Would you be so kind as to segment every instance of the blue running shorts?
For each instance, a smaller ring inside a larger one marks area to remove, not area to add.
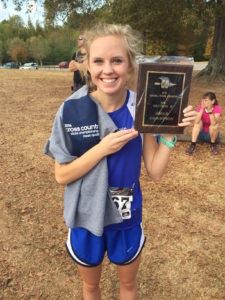
[[[109,259],[112,263],[119,265],[125,265],[130,263],[134,261],[142,251],[145,241],[142,225],[143,224],[139,224],[127,229],[120,230],[110,229],[106,227],[101,237],[95,235],[85,229],[80,227],[76,228],[69,229],[68,234],[68,238],[66,243],[66,247],[70,255],[75,262],[83,266],[89,267],[93,267],[101,264],[104,258],[106,252]]]

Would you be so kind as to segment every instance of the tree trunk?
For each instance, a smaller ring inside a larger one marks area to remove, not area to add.
[[[198,75],[199,76],[210,76],[212,79],[220,77],[224,79],[225,79],[225,16],[217,16],[215,21],[215,25],[213,41],[211,56],[208,64],[205,69],[201,71]]]

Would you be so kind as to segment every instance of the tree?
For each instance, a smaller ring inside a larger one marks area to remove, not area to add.
[[[28,56],[28,51],[26,47],[25,42],[19,38],[14,38],[8,41],[9,47],[8,53],[15,62],[21,63],[25,62]]]
[[[196,41],[199,40],[199,36],[203,29],[203,25],[196,12],[188,7],[187,1],[171,0],[163,1],[165,0],[143,0],[135,1],[131,0],[125,1],[119,0],[115,0],[109,5],[111,12],[111,22],[127,23],[142,33],[144,40],[145,47],[144,52],[146,54],[159,54],[176,55],[181,48],[180,54],[187,55],[192,55]]]
[[[208,64],[205,69],[201,71],[198,75],[199,77],[204,76],[209,76],[213,79],[217,78],[219,77],[224,79],[225,77],[225,4],[223,0],[218,0],[216,1],[208,1],[207,5],[211,5],[214,12],[214,17],[215,15],[214,22],[214,31],[213,38],[211,55]]]
[[[42,66],[43,63],[43,59],[47,57],[47,56],[50,52],[50,48],[46,39],[40,36],[37,37],[33,36],[27,40],[27,47],[29,50],[29,55],[36,60],[38,60]]]
[[[75,11],[79,13],[89,13],[97,8],[101,6],[105,3],[105,0],[66,0],[68,1],[60,0],[35,0],[35,2],[38,2],[44,6],[46,23],[49,24],[54,24],[54,22],[58,19],[65,21],[70,14]],[[13,0],[17,10],[21,10],[22,5],[27,2],[27,7],[29,7],[29,0]],[[10,0],[0,0],[6,7],[9,1]],[[29,12],[29,9],[27,9],[27,12]]]
[[[0,39],[0,63],[1,65],[4,55],[4,48],[3,43]]]
[[[181,41],[186,45],[185,48],[195,44],[197,39],[203,41],[197,45],[203,49],[204,41],[210,32],[202,28],[202,34],[196,32],[196,24],[205,25],[204,28],[208,28],[211,23],[214,19],[214,29],[212,50],[208,65],[203,71],[199,73],[199,76],[210,76],[210,78],[225,77],[225,0],[197,0],[173,1],[169,0],[165,1],[159,0],[141,0],[137,1],[129,0],[125,1],[121,0],[115,0],[111,1],[106,1],[111,12],[112,21],[117,22],[117,20],[130,24],[135,28],[141,30],[145,39],[147,51],[148,40],[157,41],[160,43],[166,41],[168,45],[166,48],[167,53],[173,53],[173,47],[177,42]],[[201,24],[196,21],[198,18],[203,23]],[[185,26],[185,21],[189,20],[187,26]],[[190,17],[194,17],[194,21],[193,23]],[[196,40],[192,38],[196,36]]]
[[[207,39],[207,30],[200,29],[197,34],[195,24],[200,25],[205,23],[205,27],[210,26],[212,21],[214,21],[214,30],[212,50],[208,65],[199,75],[206,75],[212,78],[225,77],[225,0],[162,0],[140,0],[136,1],[132,0],[105,0],[100,1],[96,0],[53,0],[36,0],[44,3],[46,18],[50,23],[54,25],[54,20],[59,16],[65,20],[70,20],[69,16],[80,14],[80,20],[85,20],[81,17],[92,16],[97,17],[97,19],[114,22],[126,23],[130,24],[133,28],[142,32],[145,44],[145,51],[150,51],[147,49],[153,49],[155,44],[162,48],[163,52],[171,55],[176,53],[178,44],[182,44],[185,50],[189,49],[187,53],[197,51],[202,53]],[[19,0],[13,0],[19,6],[25,1]],[[7,0],[0,0],[1,1],[7,3]],[[197,56],[202,56],[199,52]]]
[[[75,47],[75,39],[74,32],[70,29],[66,27],[62,27],[64,28],[52,28],[54,29],[49,28],[49,30],[46,34],[46,39],[48,40],[48,44],[50,48],[50,51],[48,56],[47,56],[45,61],[55,63],[59,63],[59,61],[64,60],[70,60],[71,57]]]
[[[213,29],[215,28],[211,27],[210,29],[211,29],[209,34],[207,38],[207,41],[204,52],[204,56],[208,61],[210,58],[212,49],[213,39]]]
[[[61,0],[57,0],[53,1],[49,0],[44,0],[44,5],[46,13],[46,20],[51,21],[55,19],[60,18],[61,20],[65,20],[70,16],[72,12],[75,12],[83,14],[89,14],[103,3],[106,1],[102,0],[66,0],[68,1]]]
[[[3,21],[3,26],[1,29],[2,33],[3,31],[4,38],[10,39],[16,36],[20,38],[23,38],[26,33],[26,29],[24,26],[24,24],[22,18],[18,16],[11,16],[7,21]]]

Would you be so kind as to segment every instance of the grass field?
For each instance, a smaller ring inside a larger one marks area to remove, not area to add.
[[[81,299],[81,283],[76,266],[67,255],[64,244],[67,232],[63,219],[63,188],[54,181],[53,162],[42,154],[43,146],[50,134],[53,118],[60,104],[69,95],[72,76],[69,72],[10,70],[0,69],[0,125],[1,129],[0,150],[0,290],[0,299],[9,300],[22,299],[26,300],[35,299],[62,300]],[[213,157],[207,145],[200,145],[195,155],[191,157],[185,155],[185,150],[188,144],[180,141],[173,151],[167,172],[160,183],[154,184],[147,176],[143,168],[141,179],[144,198],[143,223],[147,239],[142,258],[142,262],[138,276],[139,299],[144,300],[225,300],[225,146],[221,144],[219,155]],[[105,258],[101,283],[103,300],[111,300],[118,299],[118,285],[115,267]],[[215,91],[221,105],[225,108],[225,82],[214,83],[199,81],[193,78],[189,103],[196,104],[203,93],[209,90]],[[223,118],[221,135],[225,136],[225,124]],[[190,128],[185,134],[190,135]]]

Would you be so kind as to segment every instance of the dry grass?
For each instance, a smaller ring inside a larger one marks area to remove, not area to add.
[[[1,109],[0,170],[1,179],[0,212],[1,253],[0,258],[0,299],[48,299],[52,300],[81,299],[81,284],[76,267],[67,255],[64,246],[66,231],[63,221],[63,189],[54,182],[53,162],[42,154],[42,148],[49,135],[54,114],[61,103],[70,93],[71,73],[63,72],[7,70],[0,70],[0,105]],[[187,143],[179,142],[171,157],[169,168],[161,183],[155,185],[148,179],[144,170],[141,179],[144,197],[143,222],[147,240],[143,253],[143,260],[138,277],[140,300],[175,300],[200,299],[209,300],[214,299],[225,300],[225,188],[224,184],[225,172],[224,163],[225,147],[221,146],[218,157],[212,157],[207,145],[200,145],[195,156],[189,157],[184,154]],[[105,258],[101,284],[104,300],[118,299],[118,285],[115,268]],[[190,101],[195,104],[204,92],[209,89],[215,91],[221,104],[225,107],[225,84],[198,81],[193,79]],[[225,128],[223,120],[222,129],[223,134]]]

